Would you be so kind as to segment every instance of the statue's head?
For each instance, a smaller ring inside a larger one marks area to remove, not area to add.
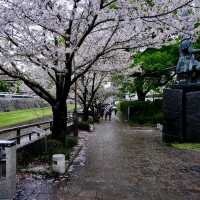
[[[188,37],[184,39],[181,41],[181,47],[180,45],[181,50],[187,50],[192,44],[192,38],[190,37]]]
[[[193,39],[193,35],[192,35],[188,33],[182,33],[178,36],[180,37],[181,41],[188,40],[190,39],[191,41]]]

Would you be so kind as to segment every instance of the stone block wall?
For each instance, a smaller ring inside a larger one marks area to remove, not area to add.
[[[183,105],[183,100],[182,95],[183,97],[183,91],[178,89],[166,89],[164,93],[163,104],[163,109],[165,117],[164,130],[162,131],[166,134],[163,135],[164,138],[162,139],[169,141],[170,143],[170,140],[176,140],[182,139],[183,125],[182,127],[183,121],[183,117],[182,119],[183,111],[182,109]]]
[[[164,92],[164,98],[163,105],[164,117],[163,140],[166,142],[200,142],[200,88],[189,87],[185,88],[184,87],[178,89],[174,88],[170,89],[166,89]]]

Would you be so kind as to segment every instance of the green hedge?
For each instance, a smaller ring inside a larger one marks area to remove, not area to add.
[[[90,129],[90,123],[85,121],[82,121],[78,122],[78,128],[81,130],[89,131]]]
[[[122,119],[127,120],[128,118],[128,106],[130,109],[130,114],[129,118],[130,122],[132,122],[140,124],[144,124],[148,123],[152,124],[161,123],[163,122],[162,103],[162,100],[155,100],[154,102],[148,101],[142,102],[144,101],[124,101],[120,102],[119,107],[120,112],[121,110],[121,115]]]

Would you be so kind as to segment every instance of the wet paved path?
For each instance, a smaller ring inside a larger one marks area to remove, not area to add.
[[[49,185],[42,190],[42,184],[37,186],[42,192],[37,195],[35,199],[40,200],[48,199],[53,200],[101,200],[200,200],[200,152],[175,150],[162,144],[160,132],[150,128],[132,127],[122,124],[116,120],[110,122],[103,122],[96,126],[96,130],[92,133],[87,142],[85,166],[81,166],[77,161],[70,181],[65,181],[56,186]]]

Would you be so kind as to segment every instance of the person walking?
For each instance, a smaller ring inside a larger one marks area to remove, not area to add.
[[[105,120],[107,120],[108,116],[110,121],[111,121],[112,111],[112,107],[113,106],[109,105],[105,108]]]

